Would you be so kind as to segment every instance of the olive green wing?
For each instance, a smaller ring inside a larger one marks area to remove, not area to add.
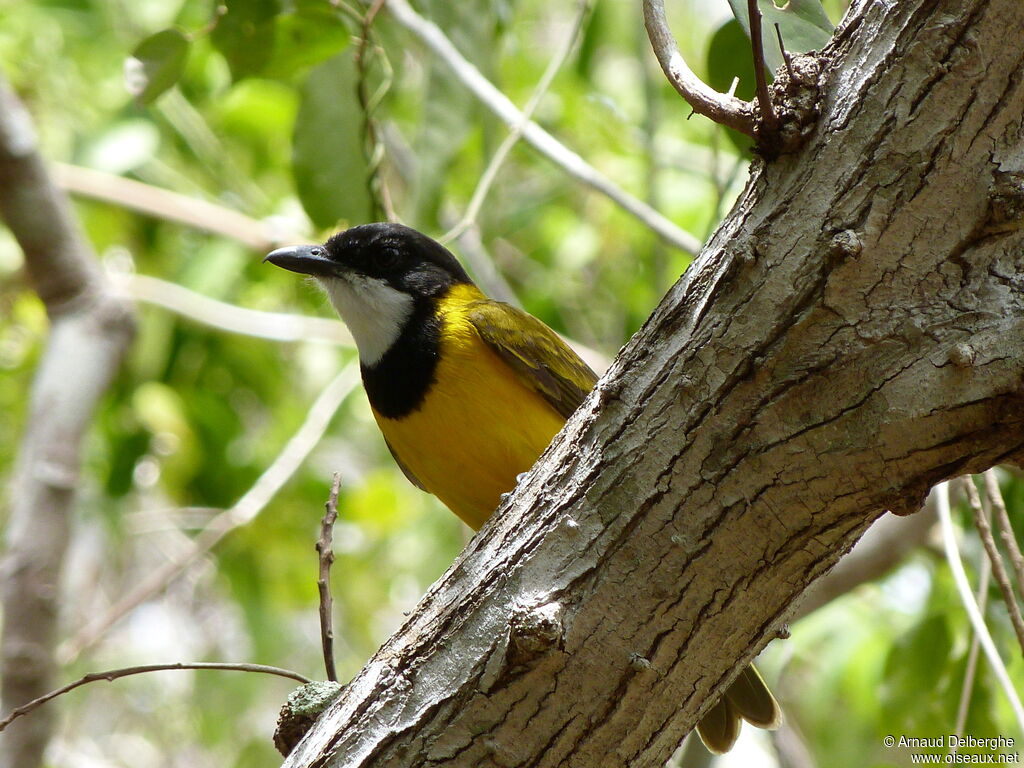
[[[598,377],[582,359],[552,330],[538,319],[508,304],[491,300],[474,302],[468,309],[467,317],[484,341],[513,371],[525,385],[537,392],[564,418],[568,418],[594,386]]]

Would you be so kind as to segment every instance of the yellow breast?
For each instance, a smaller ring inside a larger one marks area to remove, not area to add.
[[[475,286],[459,285],[439,303],[442,325],[438,363],[433,384],[419,409],[400,419],[389,419],[374,411],[377,424],[399,459],[425,487],[475,530],[482,526],[500,502],[500,495],[514,489],[517,476],[530,468],[565,422],[563,418],[538,394],[523,384],[516,374],[485,343],[463,313],[467,303],[484,298]]]

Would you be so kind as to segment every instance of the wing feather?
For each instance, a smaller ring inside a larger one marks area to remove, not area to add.
[[[591,368],[550,328],[531,315],[505,303],[489,300],[472,303],[468,310],[468,318],[483,340],[513,371],[525,385],[538,393],[564,418],[568,418],[593,387],[598,378]]]

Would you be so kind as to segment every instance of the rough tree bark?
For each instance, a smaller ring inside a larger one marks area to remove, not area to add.
[[[108,290],[89,246],[78,230],[65,195],[53,184],[40,157],[30,116],[9,87],[0,77],[0,213],[23,249],[27,274],[46,307],[52,328],[34,383],[29,414],[18,457],[7,532],[7,548],[2,564],[3,634],[0,643],[3,711],[8,711],[54,688],[56,628],[60,597],[59,584],[78,482],[80,442],[91,422],[96,403],[106,389],[131,338],[134,325],[128,305]],[[52,712],[44,709],[11,725],[0,740],[0,767],[31,768],[42,764],[43,752],[52,731]]]
[[[1024,28],[1021,0],[859,0],[819,61],[822,112],[801,152],[756,165],[745,193],[702,254],[622,352],[601,383],[510,500],[328,711],[287,762],[287,766],[653,766],[662,765],[709,701],[777,633],[798,598],[885,509],[913,513],[932,483],[1024,456],[1024,49],[1006,33]]]

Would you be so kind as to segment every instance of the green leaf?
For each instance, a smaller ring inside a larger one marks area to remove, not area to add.
[[[300,70],[317,65],[344,50],[350,42],[352,33],[337,10],[326,6],[301,8],[278,15],[273,23],[274,42],[271,55],[261,73],[265,76],[285,78]]]
[[[157,33],[141,41],[124,64],[124,77],[127,90],[141,103],[148,104],[178,81],[183,73],[189,52],[190,42],[182,31],[171,28]]]
[[[723,93],[728,92],[734,80],[738,78],[738,84],[734,95],[749,102],[755,95],[755,78],[749,38],[737,19],[730,19],[717,30],[710,41],[707,60],[707,69],[708,83],[716,90]],[[737,149],[746,152],[753,144],[753,140],[748,136],[727,127],[725,133]]]
[[[272,57],[275,46],[275,18],[280,10],[278,0],[226,0],[223,4],[224,10],[211,36],[211,40],[226,58],[234,79],[260,74]]]
[[[906,732],[939,733],[941,727],[955,714],[944,710],[942,698],[938,694],[949,684],[950,664],[954,641],[946,616],[940,613],[927,615],[910,631],[896,641],[890,651],[885,666],[884,683],[879,693],[879,700],[888,721],[897,732],[902,728]],[[921,698],[920,691],[933,692],[927,697]]]
[[[763,47],[768,68],[772,73],[785,63],[780,51],[774,25],[778,25],[787,52],[804,53],[811,50],[820,50],[830,39],[834,29],[819,0],[789,0],[779,7],[771,0],[757,0],[762,18],[761,24]],[[734,14],[749,38],[750,30],[746,0],[728,0]]]
[[[576,72],[581,78],[589,80],[592,76],[594,67],[598,60],[602,46],[607,44],[609,15],[603,2],[596,0],[593,5],[581,33],[575,65]]]
[[[364,223],[371,217],[371,204],[366,182],[368,168],[363,149],[362,124],[362,111],[356,97],[357,75],[353,57],[346,53],[331,59],[312,70],[302,88],[300,104],[295,126],[293,149],[293,169],[298,195],[307,213],[316,225],[323,228],[335,226],[340,220],[349,223]]]

